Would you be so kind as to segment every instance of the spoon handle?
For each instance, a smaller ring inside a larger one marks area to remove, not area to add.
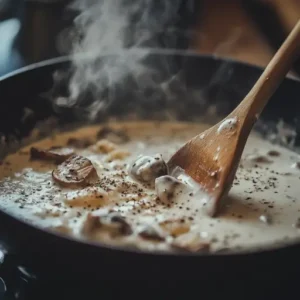
[[[278,50],[256,83],[244,99],[232,114],[238,114],[246,119],[257,119],[270,98],[284,79],[286,75],[291,68],[294,62],[300,54],[300,19],[297,23],[285,41]]]

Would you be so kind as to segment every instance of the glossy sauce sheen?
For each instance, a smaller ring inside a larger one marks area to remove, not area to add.
[[[83,128],[38,142],[7,157],[0,167],[0,208],[19,217],[44,228],[48,228],[80,239],[101,241],[105,243],[137,247],[145,250],[186,251],[208,251],[213,252],[224,249],[250,249],[254,247],[264,248],[275,243],[283,243],[300,237],[300,218],[299,187],[300,172],[299,165],[300,158],[292,152],[278,146],[272,145],[254,134],[248,140],[237,175],[229,195],[228,205],[217,218],[210,218],[203,213],[202,209],[205,202],[192,184],[186,181],[182,175],[178,177],[179,182],[170,184],[167,177],[160,177],[153,182],[144,183],[129,174],[134,162],[141,155],[161,155],[165,161],[188,140],[210,126],[184,123],[115,123],[106,125],[115,130],[123,130],[127,139],[115,140],[109,136],[96,138],[100,126]],[[96,170],[98,177],[97,181],[89,186],[62,187],[52,179],[52,171],[58,165],[50,161],[38,160],[30,160],[30,150],[32,146],[46,149],[52,146],[62,146],[74,149],[76,153],[90,159]],[[69,138],[90,139],[93,145],[78,148],[67,144]]]

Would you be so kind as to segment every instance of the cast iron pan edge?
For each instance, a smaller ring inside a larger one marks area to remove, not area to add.
[[[285,278],[286,271],[295,275],[299,273],[298,256],[300,249],[298,244],[271,250],[266,250],[258,252],[238,253],[231,255],[224,253],[219,253],[213,256],[206,255],[184,254],[147,253],[134,250],[129,251],[104,245],[96,246],[91,243],[78,242],[68,238],[62,238],[57,234],[44,231],[16,219],[0,210],[0,227],[1,245],[11,256],[15,257],[21,266],[39,276],[45,276],[56,273],[57,278],[76,278],[83,276],[93,276],[109,278],[126,278],[130,269],[132,278],[139,278],[143,274],[144,279],[151,278],[187,278],[191,277],[206,280],[221,278],[227,274],[230,269],[231,278],[243,276],[248,279],[255,274],[256,279],[265,278],[275,272]],[[41,81],[46,80],[49,85],[53,71],[68,62],[70,58],[64,57],[47,61],[24,68],[0,78],[0,95],[6,95],[7,88],[14,86],[14,98],[19,92],[24,97],[29,97],[35,93],[40,93],[44,91],[45,85],[36,82],[37,77]],[[190,61],[185,62],[185,66],[193,65],[197,71],[197,64],[206,66],[206,71],[210,67],[214,70],[224,63],[232,65],[235,70],[249,76],[247,86],[241,94],[245,94],[262,70],[257,67],[233,61],[225,61],[218,58],[207,56],[200,56],[192,53],[189,57]],[[290,97],[291,107],[285,113],[288,104],[280,111],[284,117],[286,113],[287,120],[294,120],[300,111],[294,110],[300,106],[295,100],[300,93],[300,83],[287,78],[274,97],[275,106],[282,93]],[[26,94],[22,89],[26,80]],[[270,114],[266,112],[266,119]],[[290,119],[292,113],[296,115]],[[277,117],[275,112],[273,117]],[[197,78],[201,80],[201,76]]]

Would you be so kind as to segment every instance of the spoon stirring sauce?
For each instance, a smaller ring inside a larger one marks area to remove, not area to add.
[[[171,158],[168,163],[168,166],[171,171],[178,167],[184,170],[185,173],[200,184],[201,188],[209,197],[209,202],[206,208],[207,215],[216,216],[226,201],[226,197],[231,187],[246,143],[253,126],[271,97],[283,80],[294,62],[300,54],[300,20],[298,22],[285,41],[274,56],[256,83],[236,109],[232,112],[223,120],[207,130],[196,136],[180,148]]]

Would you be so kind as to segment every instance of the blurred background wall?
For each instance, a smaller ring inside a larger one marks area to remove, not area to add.
[[[177,27],[178,42],[175,48],[193,48],[202,53],[228,57],[263,66],[267,64],[274,52],[282,42],[293,26],[300,17],[300,0],[182,0],[182,6],[180,11],[181,21],[169,25]],[[68,50],[67,43],[60,43],[65,37],[64,32],[72,23],[72,14],[64,9],[69,2],[68,0],[0,0],[0,75],[4,74],[17,68],[39,61],[65,54]],[[293,71],[294,75],[300,75],[300,63],[296,62]],[[165,43],[163,47],[169,47]]]

